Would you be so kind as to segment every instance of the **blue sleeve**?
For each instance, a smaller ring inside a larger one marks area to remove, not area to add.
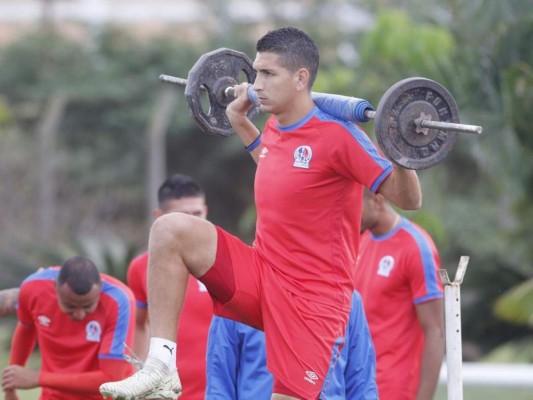
[[[206,387],[205,400],[215,400],[236,399],[237,391],[237,381],[238,361],[240,357],[240,347],[235,322],[220,317],[214,316],[211,322],[208,337],[206,359]]]
[[[346,399],[355,400],[374,400],[378,399],[378,394],[376,380],[376,356],[361,298],[358,292],[354,292],[352,299],[352,305],[347,332],[346,344],[341,353],[341,357],[346,360],[346,364],[344,374],[345,381]]]

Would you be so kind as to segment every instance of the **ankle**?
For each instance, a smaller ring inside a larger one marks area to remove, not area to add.
[[[176,343],[166,339],[154,337],[150,338],[150,345],[149,350],[148,357],[152,357],[157,359],[161,361],[168,367],[170,371],[176,370],[176,353],[177,347]]]

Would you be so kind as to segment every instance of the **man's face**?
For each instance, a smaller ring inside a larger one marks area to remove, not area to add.
[[[161,215],[175,212],[179,212],[198,217],[206,220],[207,214],[207,207],[205,203],[205,199],[202,197],[183,197],[185,198],[175,199],[165,201],[156,217]]]
[[[288,106],[296,93],[297,74],[290,71],[282,66],[280,60],[280,56],[274,53],[264,52],[258,52],[253,67],[257,74],[253,86],[259,97],[261,111],[277,115],[284,113],[289,108]]]
[[[56,291],[60,310],[69,315],[73,320],[80,321],[86,318],[88,314],[94,312],[98,304],[101,290],[101,286],[97,284],[94,284],[90,291],[83,295],[79,295],[72,291],[68,283],[65,283],[60,286],[56,286]]]

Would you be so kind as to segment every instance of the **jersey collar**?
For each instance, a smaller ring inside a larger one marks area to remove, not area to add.
[[[312,118],[315,113],[317,109],[316,105],[310,112],[299,121],[291,125],[287,126],[281,126],[277,123],[276,125],[279,130],[279,131],[283,132],[290,131],[296,129],[297,129],[305,124]]]

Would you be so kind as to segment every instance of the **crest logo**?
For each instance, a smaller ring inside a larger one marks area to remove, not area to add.
[[[99,322],[95,321],[90,321],[86,326],[86,339],[87,341],[96,342],[100,342],[101,338],[102,330],[100,325]]]
[[[394,267],[395,261],[393,257],[389,255],[387,255],[382,258],[379,263],[378,268],[377,274],[381,276],[388,277],[389,277],[391,272]]]
[[[263,147],[259,155],[259,158],[265,158],[266,154],[268,153],[268,149],[267,147]]]
[[[37,318],[38,322],[41,326],[48,327],[50,326],[51,322],[50,318],[44,315],[39,315]]]
[[[294,162],[293,166],[299,168],[309,169],[310,163],[312,156],[312,150],[310,146],[304,145],[300,146],[295,150],[294,155]]]

